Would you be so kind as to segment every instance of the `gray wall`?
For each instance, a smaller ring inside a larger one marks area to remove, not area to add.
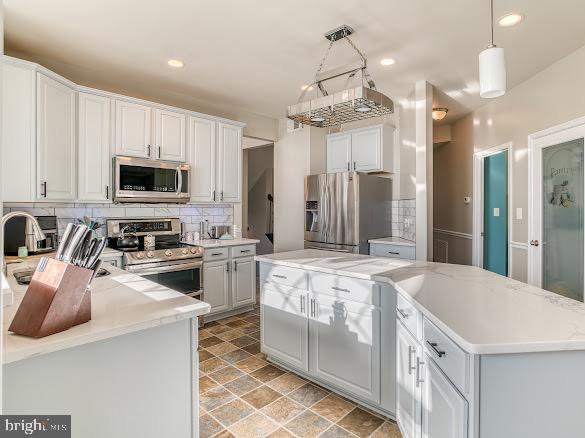
[[[272,144],[271,146],[248,149],[247,154],[248,169],[247,176],[247,191],[248,195],[247,200],[247,237],[261,240],[256,249],[258,254],[268,254],[272,253],[274,249],[273,245],[266,236],[268,220],[268,207],[267,194],[274,194],[274,148]]]

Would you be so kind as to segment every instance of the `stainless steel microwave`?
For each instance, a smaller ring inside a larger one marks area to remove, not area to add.
[[[114,194],[113,201],[117,203],[187,203],[190,198],[190,180],[191,176],[189,164],[158,160],[147,159],[123,156],[115,156],[113,160]]]

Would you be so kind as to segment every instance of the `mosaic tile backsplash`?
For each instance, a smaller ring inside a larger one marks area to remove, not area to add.
[[[416,241],[416,204],[415,199],[404,199],[400,200],[392,200],[392,233],[394,237],[400,237],[412,241]]]
[[[73,203],[4,203],[4,214],[11,211],[25,211],[37,216],[57,216],[59,237],[61,236],[68,223],[73,222],[86,216],[103,224],[109,218],[118,218],[131,217],[135,218],[150,217],[179,217],[184,224],[184,231],[199,231],[199,223],[203,220],[208,220],[210,225],[233,225],[233,204],[214,205],[200,204],[188,204],[184,205],[170,204],[129,204]],[[98,235],[104,236],[106,231],[105,225],[98,229]]]

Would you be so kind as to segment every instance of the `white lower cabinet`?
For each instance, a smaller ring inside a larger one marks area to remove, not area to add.
[[[308,372],[309,345],[307,309],[308,297],[305,291],[281,285],[276,286],[269,283],[263,283],[261,291],[261,339],[263,352],[303,371]]]
[[[229,310],[229,264],[228,260],[222,260],[224,261],[205,262],[203,267],[204,299],[211,307],[210,313],[216,313]]]
[[[251,305],[255,303],[256,284],[256,265],[253,257],[246,257],[233,260],[232,281],[232,304],[233,308],[247,305]]]
[[[417,379],[416,371],[417,371],[416,359],[421,357],[422,353],[420,345],[401,323],[397,322],[396,334],[397,338],[396,349],[397,347],[397,371],[396,418],[404,438],[413,438],[420,437],[421,397],[421,390],[420,383]]]
[[[321,295],[310,294],[309,321],[310,372],[320,379],[343,389],[352,394],[376,403],[380,403],[380,312],[377,307]]]

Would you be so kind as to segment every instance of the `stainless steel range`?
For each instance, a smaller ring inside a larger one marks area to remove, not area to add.
[[[181,224],[179,218],[160,218],[138,219],[127,218],[123,219],[107,220],[107,228],[108,246],[115,249],[120,249],[124,251],[125,270],[136,274],[189,296],[203,300],[202,279],[202,265],[203,249],[199,247],[187,246],[180,243],[181,237]],[[118,242],[130,233],[135,234],[138,238],[138,245],[133,248],[118,248]],[[154,237],[154,247],[148,245],[152,243]]]

